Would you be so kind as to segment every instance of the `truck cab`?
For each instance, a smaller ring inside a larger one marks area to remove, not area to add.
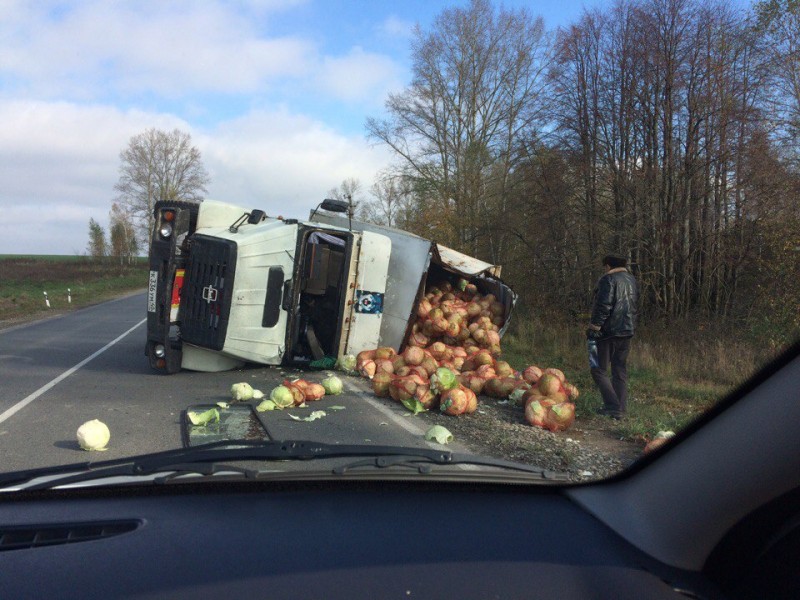
[[[148,291],[148,338],[146,350],[152,367],[172,373],[182,368],[206,371],[228,370],[249,362],[268,364],[303,364],[329,356],[334,357],[378,345],[390,241],[383,235],[288,219],[272,219],[239,206],[208,200],[196,207],[175,203],[158,204],[150,255],[150,283]],[[192,230],[192,212],[196,213]]]

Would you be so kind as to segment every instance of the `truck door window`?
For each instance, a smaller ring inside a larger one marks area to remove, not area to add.
[[[279,319],[283,292],[284,276],[282,267],[270,267],[267,278],[266,295],[262,320],[262,327],[269,328],[273,327],[277,324]]]

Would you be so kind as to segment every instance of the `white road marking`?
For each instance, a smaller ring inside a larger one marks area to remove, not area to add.
[[[432,448],[439,450],[444,449],[442,445],[432,441],[424,440],[425,430],[418,426],[411,417],[405,417],[388,407],[373,396],[364,387],[357,390],[353,390],[355,394],[359,396],[398,426],[407,431],[416,437],[423,437],[423,443]],[[450,447],[446,448],[447,450],[467,453],[471,453],[468,449],[459,443],[455,443]],[[463,470],[477,470],[480,468],[475,465],[462,464],[456,466]]]
[[[414,424],[409,417],[404,417],[400,415],[375,399],[370,392],[363,390],[359,390],[354,392],[374,408],[381,412],[384,416],[403,429],[415,436],[422,436],[425,432]],[[431,443],[426,441],[426,444],[431,445]]]
[[[79,363],[69,369],[22,400],[8,409],[0,415],[0,423],[5,421],[43,394],[65,379],[95,358],[107,350],[120,341],[137,328],[147,321],[145,318],[97,351]]]

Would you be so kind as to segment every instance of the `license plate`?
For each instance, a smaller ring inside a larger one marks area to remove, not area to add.
[[[155,313],[157,304],[156,299],[157,295],[158,283],[158,271],[152,270],[149,273],[148,300],[148,312]]]

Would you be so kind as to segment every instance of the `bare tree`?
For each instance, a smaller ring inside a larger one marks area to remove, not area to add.
[[[769,110],[783,141],[790,143],[796,159],[800,158],[800,2],[796,0],[762,0],[755,5],[757,31],[762,35],[769,73],[772,92],[768,97]]]
[[[390,175],[386,175],[378,177],[370,189],[372,200],[362,203],[359,217],[363,220],[390,227],[407,228],[410,214],[413,210],[413,201],[412,192],[408,183],[401,177],[394,177]]]
[[[113,203],[109,216],[110,220],[109,229],[110,255],[119,259],[120,265],[130,264],[138,251],[139,245],[136,236],[135,227],[130,213],[118,203]]]
[[[547,48],[542,20],[533,18],[527,10],[496,10],[488,0],[472,0],[467,8],[447,8],[438,16],[429,32],[416,28],[412,44],[413,81],[404,92],[390,95],[386,104],[388,119],[367,119],[367,129],[371,137],[388,145],[400,159],[399,171],[412,180],[428,214],[426,219],[437,239],[478,254],[498,254],[502,241],[489,236],[490,226],[505,210],[510,175],[519,159],[515,142],[521,135],[537,128],[541,106]]]
[[[609,10],[588,12],[574,25],[560,33],[554,81],[553,112],[559,135],[558,146],[568,158],[574,184],[569,206],[580,216],[575,257],[580,267],[606,250],[627,253],[641,279],[646,308],[654,314],[680,318],[698,310],[722,316],[732,310],[742,267],[752,254],[760,208],[743,166],[765,123],[756,106],[766,92],[753,38],[743,15],[724,1],[711,4],[694,0],[622,0]]]
[[[360,181],[356,178],[345,178],[338,187],[329,189],[326,196],[329,198],[350,202],[355,215],[359,211],[359,207],[362,201],[361,195],[362,185]]]
[[[118,202],[130,212],[138,222],[139,233],[143,240],[148,239],[153,225],[153,207],[157,200],[175,200],[187,202],[200,202],[209,182],[209,177],[202,163],[200,151],[191,144],[191,136],[177,129],[167,132],[152,128],[131,138],[128,145],[120,154],[120,177],[115,187]]]
[[[644,316],[672,320],[703,318],[742,324],[754,314],[765,314],[774,332],[797,329],[797,287],[786,278],[797,271],[800,214],[797,201],[800,148],[800,0],[759,0],[751,13],[732,0],[616,0],[613,5],[586,11],[573,25],[558,31],[551,47],[539,21],[522,11],[496,10],[488,0],[473,0],[464,7],[443,10],[429,31],[416,30],[412,45],[413,81],[404,92],[388,96],[386,118],[367,120],[369,136],[388,145],[399,159],[391,174],[406,185],[400,195],[386,180],[372,190],[373,200],[364,206],[368,219],[402,227],[504,265],[504,277],[545,309],[559,306],[581,311],[590,299],[600,255],[610,252],[625,253],[641,284]],[[765,272],[776,276],[772,285],[764,283]]]

